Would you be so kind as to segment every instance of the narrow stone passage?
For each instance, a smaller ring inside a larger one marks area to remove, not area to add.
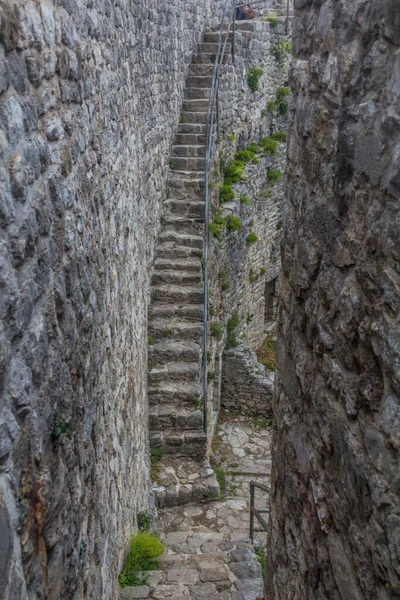
[[[159,600],[165,598],[192,600],[257,600],[263,598],[263,586],[261,566],[249,538],[249,511],[250,501],[249,484],[251,480],[268,485],[270,481],[270,427],[264,421],[237,416],[223,412],[221,422],[213,444],[216,470],[218,474],[223,497],[219,500],[161,509],[158,516],[159,531],[166,548],[162,563],[162,570],[153,573],[149,579],[148,585],[136,589],[137,597],[147,597]],[[268,506],[268,498],[258,492],[255,503],[259,508]],[[258,534],[256,541],[261,550],[266,544],[265,534]],[[122,598],[128,598],[129,591],[122,593]],[[185,482],[185,476],[181,472],[181,481]],[[186,478],[189,482],[191,473],[186,473]]]

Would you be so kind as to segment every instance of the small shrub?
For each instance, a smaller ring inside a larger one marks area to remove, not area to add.
[[[148,336],[148,345],[154,345],[156,344],[156,340],[150,336]]]
[[[240,202],[245,205],[247,205],[251,203],[251,199],[247,196],[243,194],[240,197]]]
[[[222,289],[224,292],[228,292],[231,288],[231,282],[225,279],[225,280],[222,281],[221,285]]]
[[[209,304],[209,316],[215,316],[215,310],[212,304]]]
[[[234,191],[231,186],[231,185],[225,183],[221,186],[220,190],[220,194],[219,198],[221,203],[229,202],[229,201],[233,199],[235,195]]]
[[[266,274],[267,270],[265,267],[262,267],[260,271],[260,276],[262,276]]]
[[[217,377],[216,372],[212,371],[208,371],[207,375],[207,379],[208,383],[209,383],[216,380]]]
[[[262,198],[271,198],[272,196],[272,192],[270,190],[266,189],[262,190],[261,189],[260,196]]]
[[[228,215],[226,222],[227,229],[231,232],[240,231],[242,228],[242,223],[240,219],[239,218],[232,215]]]
[[[227,485],[227,481],[225,471],[220,467],[214,466],[214,471],[218,482],[220,487],[220,499],[224,501],[226,493]]]
[[[164,337],[168,337],[171,333],[172,332],[168,329],[164,329],[163,331],[162,329],[162,336]]]
[[[272,53],[279,66],[283,66],[285,62],[287,55],[291,52],[292,48],[290,41],[285,39],[278,40],[273,49]]]
[[[247,244],[249,244],[249,245],[257,242],[258,241],[258,237],[254,232],[250,232],[247,237],[246,240]]]
[[[273,133],[271,137],[275,140],[279,142],[285,142],[286,140],[287,135],[285,131],[277,130],[277,131]]]
[[[253,283],[257,281],[258,279],[258,275],[257,275],[251,270],[250,269],[249,278],[250,283]]]
[[[256,354],[259,362],[264,365],[267,371],[275,371],[276,365],[276,352],[275,348],[276,344],[272,339],[267,336],[264,341],[261,347],[256,350]]]
[[[211,234],[218,239],[221,239],[222,237],[222,228],[221,226],[214,223],[209,223],[208,228],[210,234]]]
[[[138,529],[141,531],[149,531],[150,528],[152,524],[153,520],[152,516],[148,510],[143,510],[145,511],[139,511],[137,514],[137,521]]]
[[[254,142],[252,143],[251,143],[247,150],[253,153],[254,154],[259,153],[261,150],[259,146],[259,145]]]
[[[153,448],[151,451],[150,457],[151,465],[151,471],[150,475],[152,480],[159,484],[161,483],[159,477],[159,466],[158,464],[162,457],[162,449],[160,448]]]
[[[279,182],[282,178],[282,172],[278,169],[267,168],[267,179],[271,184],[275,184]]]
[[[254,157],[254,159],[252,161],[253,164],[257,164],[261,161],[256,157]]]
[[[236,336],[234,332],[233,332],[229,334],[228,333],[227,339],[226,346],[225,344],[225,349],[228,350],[232,348],[236,348],[238,346],[238,342]]]
[[[259,547],[255,546],[254,550],[257,557],[257,560],[261,567],[263,579],[265,578],[266,560],[267,559],[265,551]]]
[[[217,340],[221,340],[223,335],[223,329],[220,323],[215,321],[212,321],[210,325],[210,331],[213,338],[214,336]]]
[[[233,133],[228,133],[227,136],[232,142],[235,142],[237,138],[236,137]]]
[[[215,215],[214,219],[214,223],[222,226],[226,224],[226,219],[220,215]]]
[[[253,93],[259,89],[259,80],[263,73],[264,73],[264,69],[262,67],[256,66],[252,66],[249,71],[248,78],[248,84]]]
[[[275,100],[271,99],[267,104],[267,111],[270,113],[274,112],[276,109],[276,104]]]
[[[59,449],[61,444],[61,436],[65,436],[67,439],[72,440],[72,436],[70,432],[70,424],[65,421],[62,417],[58,411],[56,411],[53,416],[53,427],[52,431],[53,447],[56,452]]]
[[[268,15],[267,20],[272,28],[275,28],[279,23],[279,21],[278,16],[276,12],[272,12]]]
[[[176,161],[172,159],[170,161],[170,167],[171,169],[175,169],[176,167]]]
[[[266,154],[275,155],[279,154],[278,143],[277,141],[273,139],[268,137],[264,137],[261,142],[261,145],[263,149]]]
[[[230,318],[227,323],[227,332],[230,333],[239,325],[240,321],[239,312],[235,311]]]
[[[159,559],[164,551],[164,546],[156,535],[143,531],[133,536],[130,541],[128,552],[125,559],[122,571],[119,577],[119,583],[121,587],[144,585],[147,578],[142,575],[143,572],[153,570],[159,568]]]
[[[210,364],[212,360],[212,354],[209,350],[207,353],[207,364]]]
[[[224,174],[224,185],[230,185],[239,182],[242,178],[245,167],[245,162],[238,160],[234,160],[229,163],[225,169]]]
[[[241,150],[235,153],[235,159],[242,162],[248,162],[252,160],[254,158],[255,154],[252,150],[248,149],[244,150]]]
[[[286,87],[279,87],[276,94],[277,102],[277,106],[278,112],[282,115],[286,115],[288,111],[288,104],[286,100],[286,96],[290,94],[290,89]]]

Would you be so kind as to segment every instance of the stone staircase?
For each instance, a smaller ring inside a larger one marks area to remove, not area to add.
[[[150,448],[161,448],[163,457],[158,466],[159,476],[155,492],[158,506],[169,506],[212,498],[218,495],[219,486],[207,460],[207,435],[204,431],[202,384],[204,291],[203,286],[203,264],[205,138],[207,106],[211,89],[213,67],[217,50],[218,33],[208,32],[192,58],[183,101],[179,127],[172,151],[168,184],[168,198],[165,203],[161,229],[156,250],[155,267],[151,285],[151,302],[149,314],[149,356],[148,389],[150,409]]]

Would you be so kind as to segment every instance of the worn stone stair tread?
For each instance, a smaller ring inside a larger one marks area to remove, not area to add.
[[[164,328],[184,323],[198,326],[201,323],[203,323],[204,307],[198,304],[175,304],[171,303],[167,305],[156,305],[151,307],[149,314],[151,320],[150,325],[156,328],[165,326]]]
[[[189,381],[176,382],[168,380],[164,380],[149,388],[149,398],[150,396],[153,404],[161,404],[173,402],[179,403],[181,405],[186,404],[196,408],[199,399],[202,393],[201,383]]]
[[[178,284],[184,286],[190,286],[194,284],[201,283],[202,279],[202,273],[201,269],[184,271],[182,270],[161,270],[157,269],[154,273],[152,277],[152,285],[165,283],[172,284]]]
[[[195,379],[199,374],[200,365],[199,365],[198,361],[194,362],[170,361],[170,362],[152,367],[149,371],[148,375],[150,380],[155,382],[163,379],[182,380]]]
[[[165,337],[166,333],[164,332],[168,332],[168,337],[173,340],[188,340],[200,342],[203,336],[203,321],[178,321],[174,318],[170,319],[165,319],[151,323],[149,329],[150,335],[157,340]]]
[[[174,430],[195,430],[203,428],[203,413],[195,407],[175,406],[175,404],[158,404],[150,407],[149,412],[150,431],[157,431],[165,429],[170,430],[174,427]]]
[[[183,233],[176,232],[170,231],[162,231],[159,236],[159,240],[162,242],[174,242],[181,246],[191,246],[203,249],[203,236],[199,235]]]
[[[189,340],[175,340],[163,339],[155,344],[149,346],[149,353],[154,366],[167,362],[168,357],[178,361],[192,361],[199,360],[202,350],[201,346],[199,344]]]
[[[200,258],[178,258],[174,259],[166,258],[156,258],[154,265],[157,271],[169,270],[190,271],[196,271],[202,268],[202,264]]]

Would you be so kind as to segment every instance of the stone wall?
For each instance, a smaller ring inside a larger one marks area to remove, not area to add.
[[[274,387],[274,372],[266,374],[264,366],[258,363],[255,353],[248,347],[243,344],[239,344],[237,348],[232,348],[224,352],[222,371],[221,405],[225,408],[238,410],[244,414],[263,415],[270,415],[272,410],[272,398]]]
[[[400,504],[399,500],[400,364],[399,314],[400,306],[400,167],[400,4],[395,0],[340,2],[328,0],[323,3],[297,0],[293,36],[294,62],[289,84],[294,97],[288,144],[287,197],[284,214],[283,269],[277,362],[278,367],[274,422],[272,494],[268,562],[269,598],[276,600],[391,600],[400,597]]]
[[[117,578],[127,538],[135,527],[135,512],[148,506],[147,349],[147,313],[149,282],[171,147],[180,112],[182,92],[191,55],[205,27],[210,24],[211,3],[215,25],[219,7],[207,0],[138,0],[56,0],[17,0],[0,2],[0,234],[1,277],[0,383],[1,389],[0,440],[0,598],[116,598]]]
[[[280,169],[284,175],[286,158],[286,143],[279,144],[279,156],[260,154],[258,163],[248,162],[242,180],[232,185],[236,196],[229,202],[219,203],[219,187],[223,182],[223,168],[232,160],[237,150],[246,148],[253,142],[259,143],[263,137],[270,137],[276,130],[287,130],[287,116],[267,111],[267,102],[276,98],[277,89],[287,84],[288,60],[281,66],[274,57],[273,50],[278,41],[285,38],[282,24],[273,30],[267,21],[246,23],[246,29],[237,32],[235,66],[230,59],[223,69],[220,87],[220,132],[215,154],[215,161],[211,179],[212,195],[210,222],[214,221],[215,215],[225,218],[236,216],[242,221],[242,231],[231,232],[223,226],[221,239],[210,234],[209,273],[210,317],[211,329],[214,322],[222,326],[223,334],[219,340],[210,332],[210,348],[211,358],[209,369],[216,377],[209,389],[210,403],[214,412],[218,411],[221,398],[221,378],[224,371],[224,349],[227,339],[227,322],[235,312],[239,312],[240,322],[235,331],[235,335],[248,345],[255,348],[262,344],[269,324],[265,317],[266,284],[278,277],[280,270],[280,257],[279,248],[282,224],[282,208],[284,197],[284,177],[277,184],[271,184],[267,179],[267,169]],[[248,84],[249,69],[255,65],[262,66],[264,72],[259,81],[259,89],[253,93]],[[253,361],[243,382],[243,389],[253,381],[253,373],[262,366]],[[255,244],[248,244],[246,240],[250,232],[255,233],[258,239]],[[264,399],[264,410],[270,408],[270,393]],[[252,201],[248,204],[241,203],[240,199],[244,194]],[[226,397],[227,405],[231,406],[228,393]]]

